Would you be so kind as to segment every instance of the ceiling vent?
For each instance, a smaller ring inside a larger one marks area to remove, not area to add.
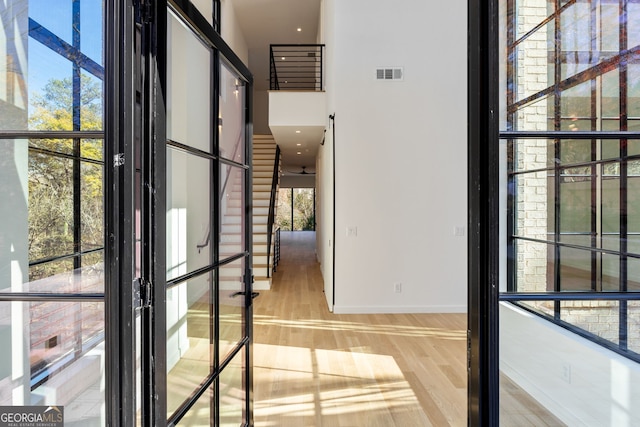
[[[376,69],[376,80],[402,81],[404,76],[403,67],[380,67]]]

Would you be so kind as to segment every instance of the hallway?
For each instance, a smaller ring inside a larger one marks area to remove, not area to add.
[[[323,282],[315,255],[315,232],[282,232],[282,259],[274,278],[271,290],[261,292],[254,305],[254,394],[255,426],[331,426],[457,426],[466,426],[466,314],[437,314],[335,315],[328,312],[323,292]]]

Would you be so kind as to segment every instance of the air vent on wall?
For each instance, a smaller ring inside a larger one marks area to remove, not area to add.
[[[376,69],[376,80],[384,80],[403,81],[403,67],[380,67]]]

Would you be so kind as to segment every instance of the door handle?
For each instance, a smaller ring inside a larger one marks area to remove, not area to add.
[[[231,295],[232,298],[234,298],[238,296],[246,296],[246,292],[244,291],[239,291]],[[260,295],[259,292],[251,292],[251,298],[254,299]]]

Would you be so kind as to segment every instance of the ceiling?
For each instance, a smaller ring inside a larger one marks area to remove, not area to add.
[[[313,44],[318,42],[318,30],[321,0],[232,0],[235,14],[249,51],[249,67],[254,77],[254,121],[268,123],[268,102],[261,102],[255,98],[269,90],[269,44]],[[315,172],[315,159],[318,147],[323,137],[323,128],[298,128],[279,127],[271,130],[282,152],[284,172],[297,172],[302,170],[302,166],[306,166],[307,172]],[[256,133],[266,133],[267,129],[256,128]],[[301,133],[294,133],[299,129]]]

